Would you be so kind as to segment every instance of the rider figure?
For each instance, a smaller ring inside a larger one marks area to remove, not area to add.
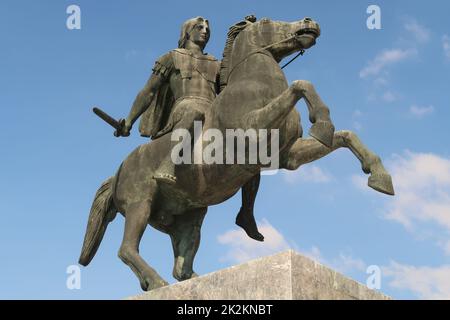
[[[197,17],[188,20],[183,24],[177,49],[171,51],[159,58],[152,69],[153,73],[143,89],[138,94],[122,129],[118,132],[118,136],[129,136],[131,128],[137,119],[142,115],[139,129],[142,136],[154,139],[179,128],[192,130],[194,121],[203,121],[205,113],[210,107],[219,90],[219,84],[220,62],[212,56],[204,53],[203,51],[210,37],[209,21],[201,17]],[[264,238],[258,231],[253,214],[253,206],[259,184],[259,174],[244,185],[242,189],[242,207],[236,219],[236,223],[243,228],[250,237],[262,242]],[[164,161],[157,171],[154,177],[160,183],[176,184],[175,164],[170,160]]]

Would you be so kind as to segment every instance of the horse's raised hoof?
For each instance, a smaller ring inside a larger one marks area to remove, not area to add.
[[[335,129],[334,125],[331,122],[327,121],[316,121],[312,126],[309,132],[310,135],[321,143],[329,148],[331,148],[333,144],[334,133]]]
[[[172,185],[176,184],[177,180],[175,176],[168,174],[164,174],[165,173],[161,174],[157,174],[152,177],[159,182],[160,182]]]
[[[257,241],[263,242],[264,241],[264,237],[258,230],[256,223],[254,219],[250,219],[249,216],[254,217],[250,213],[245,211],[241,209],[238,214],[235,221],[236,225],[237,225],[244,229],[244,230],[249,237]]]
[[[382,173],[384,174],[373,174],[369,177],[368,182],[368,186],[374,189],[375,190],[388,195],[393,195],[395,194],[391,176],[388,174]]]

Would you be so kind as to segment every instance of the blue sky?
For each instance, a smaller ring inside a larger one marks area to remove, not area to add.
[[[126,116],[136,95],[149,76],[155,59],[176,46],[182,21],[201,14],[211,21],[212,36],[206,50],[217,57],[221,55],[228,27],[250,13],[276,20],[293,21],[309,16],[320,23],[323,32],[316,46],[286,69],[288,80],[305,79],[311,81],[329,107],[337,129],[353,129],[369,147],[381,156],[393,176],[397,195],[391,198],[369,189],[358,162],[348,150],[340,150],[291,174],[282,173],[263,177],[256,205],[256,215],[267,241],[262,245],[246,239],[233,223],[240,204],[240,195],[209,209],[202,231],[202,241],[195,263],[196,273],[205,274],[253,258],[292,248],[310,256],[365,284],[367,265],[382,267],[382,291],[399,299],[450,298],[450,153],[447,140],[449,136],[450,30],[448,15],[450,4],[444,1],[423,2],[395,1],[313,1],[228,1],[226,5],[195,1],[169,1],[156,3],[147,1],[0,1],[0,102],[4,129],[0,139],[0,193],[2,201],[0,212],[0,298],[116,299],[140,293],[139,285],[132,272],[117,257],[124,225],[121,216],[109,226],[98,253],[90,265],[81,269],[81,290],[68,290],[66,268],[77,263],[92,199],[101,182],[113,174],[126,155],[145,140],[135,132],[127,139],[115,139],[110,128],[93,115],[91,107],[97,104],[116,117]],[[141,244],[142,255],[167,280],[174,282],[171,274],[173,258],[169,237],[148,227]],[[381,7],[382,30],[369,30],[366,26],[368,4],[377,4]],[[66,9],[72,3],[81,7],[81,30],[68,30]],[[309,128],[304,102],[297,106],[303,117],[304,129]]]

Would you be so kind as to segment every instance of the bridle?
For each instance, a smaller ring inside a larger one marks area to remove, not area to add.
[[[235,64],[228,74],[227,79],[227,83],[232,73],[236,67],[245,61],[251,56],[260,53],[269,56],[273,58],[271,54],[267,52],[267,48],[268,49],[276,45],[282,44],[282,43],[290,41],[296,38],[296,35],[291,35],[284,39],[266,46],[264,47],[251,52],[242,59],[237,63]],[[304,54],[305,50],[301,49],[299,53],[293,58],[288,62],[281,67],[282,70],[284,68],[300,56]]]

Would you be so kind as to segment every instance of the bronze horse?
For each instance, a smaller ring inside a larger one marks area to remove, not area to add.
[[[335,131],[329,116],[329,111],[316,92],[312,84],[303,80],[294,81],[290,86],[278,63],[285,57],[313,46],[320,33],[319,25],[309,17],[292,23],[264,19],[248,25],[239,32],[231,45],[225,72],[220,76],[225,76],[227,85],[215,100],[209,113],[205,116],[204,129],[215,128],[224,133],[227,128],[256,129],[277,129],[279,133],[279,165],[281,169],[295,170],[303,164],[316,160],[341,147],[349,148],[360,161],[364,172],[370,174],[368,185],[376,190],[390,195],[394,194],[391,178],[383,166],[380,158],[364,146],[355,133],[348,131]],[[116,175],[105,181],[97,192],[91,210],[79,263],[87,266],[97,251],[107,226],[119,211],[125,218],[125,230],[123,240],[118,254],[121,260],[130,267],[139,279],[143,290],[151,290],[168,284],[139,256],[139,243],[148,224],[171,236],[175,260],[172,275],[180,281],[194,277],[193,263],[200,241],[200,231],[208,206],[221,203],[233,196],[243,185],[264,168],[263,164],[222,165],[218,164],[183,164],[176,167],[177,184],[171,185],[157,182],[152,176],[170,151],[171,134],[167,134],[149,143],[143,144],[134,150],[121,165]],[[313,124],[310,131],[312,138],[302,138],[300,116],[294,105],[303,98],[307,104],[310,120]]]

